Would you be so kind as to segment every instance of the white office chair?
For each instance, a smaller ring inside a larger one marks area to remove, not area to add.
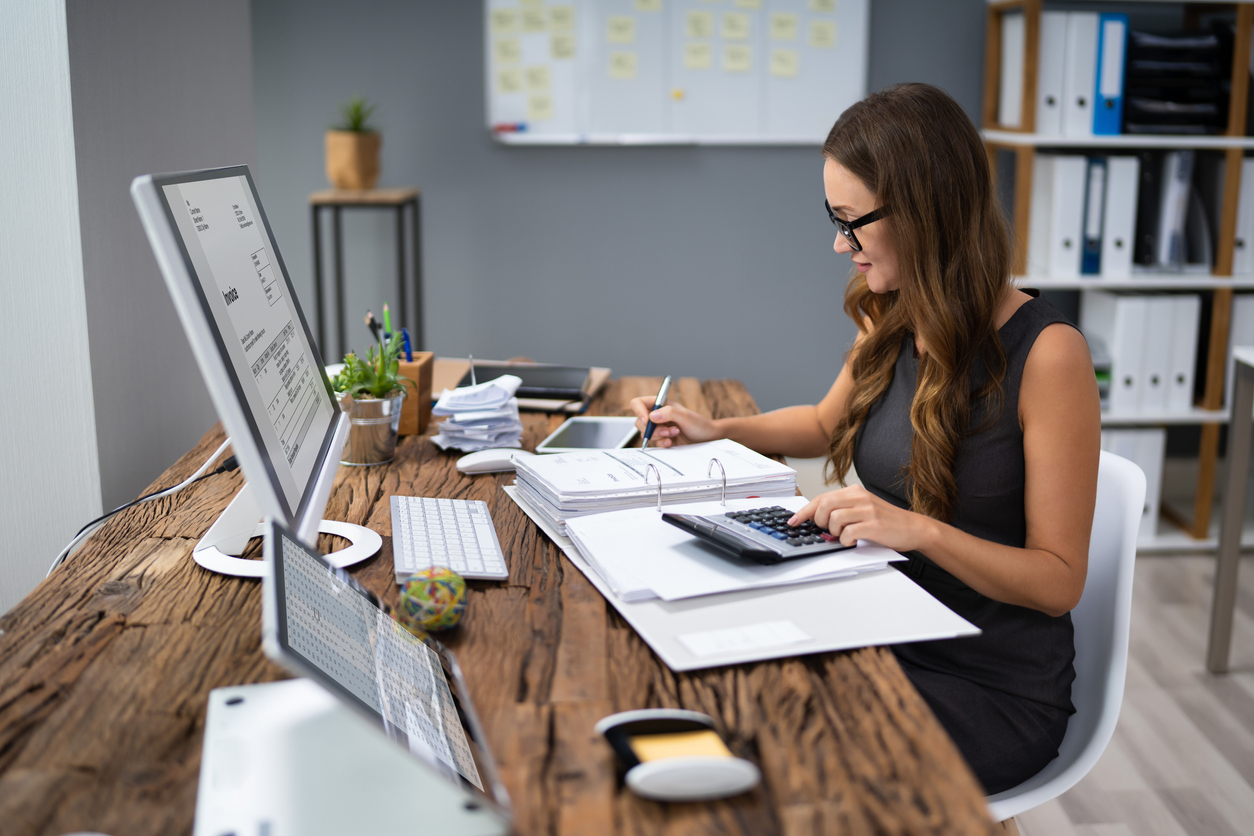
[[[1004,821],[1054,799],[1078,783],[1096,763],[1113,735],[1122,702],[1126,673],[1136,541],[1146,492],[1146,476],[1134,463],[1104,451],[1100,455],[1097,492],[1086,583],[1082,598],[1072,613],[1075,641],[1075,677],[1071,696],[1076,712],[1070,719],[1058,756],[1036,775],[1013,788],[986,798],[993,821]]]

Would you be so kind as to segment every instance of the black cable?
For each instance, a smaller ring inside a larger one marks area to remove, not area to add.
[[[171,485],[124,504],[108,512],[84,525],[76,534],[75,539],[89,528],[125,510],[170,490],[178,485]],[[225,460],[217,469],[206,473],[184,486],[189,487],[209,477],[238,469],[238,462],[233,454]]]

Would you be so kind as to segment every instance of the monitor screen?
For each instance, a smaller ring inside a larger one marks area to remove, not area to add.
[[[309,500],[316,473],[332,440],[340,411],[275,243],[247,167],[230,168],[151,177],[167,221],[177,232],[176,241],[234,392],[289,521],[298,519]]]

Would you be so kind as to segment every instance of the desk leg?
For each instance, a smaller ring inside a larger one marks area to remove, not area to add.
[[[312,212],[312,222],[313,260],[316,328],[318,343],[318,348],[323,357],[324,362],[327,362],[324,322],[322,275],[322,252],[320,228],[320,207],[315,203],[311,208]]]
[[[421,238],[421,192],[414,199],[412,207],[412,219],[413,227],[412,231],[414,270],[414,290],[416,314],[411,331],[412,348],[416,351],[424,348],[423,321],[424,316],[423,303],[423,264]]]
[[[1213,673],[1228,673],[1237,584],[1241,539],[1251,448],[1251,433],[1254,428],[1251,414],[1254,409],[1254,368],[1238,361],[1235,366],[1234,405],[1228,437],[1228,477],[1217,559],[1206,667]]]
[[[345,306],[343,284],[342,229],[341,220],[341,207],[337,205],[332,208],[333,219],[334,276],[335,280],[336,310],[338,349],[337,357],[343,357],[347,350],[345,326]]]
[[[399,302],[397,332],[399,328],[408,326],[408,310],[405,283],[406,275],[405,258],[404,203],[396,206],[396,221],[398,302]]]

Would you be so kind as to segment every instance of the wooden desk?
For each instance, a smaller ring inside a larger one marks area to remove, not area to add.
[[[511,569],[509,583],[472,582],[467,621],[447,642],[456,651],[513,800],[519,834],[658,834],[993,833],[980,790],[958,753],[887,650],[869,649],[679,674],[669,671],[560,552],[500,490],[512,475],[462,476],[454,468],[455,455],[442,453],[425,437],[406,437],[390,466],[340,469],[326,517],[368,525],[384,536],[383,552],[353,572],[369,588],[394,604],[388,495],[397,493],[483,499],[488,503]],[[215,476],[176,495],[123,513],[0,621],[0,830],[9,835],[95,830],[116,835],[189,833],[193,818],[207,695],[214,687],[287,678],[260,649],[260,594],[257,582],[212,575],[192,563],[191,548],[242,483],[239,473]],[[595,720],[616,710],[678,705],[714,716],[735,752],[760,764],[766,780],[754,793],[719,803],[665,805],[642,800],[616,786],[611,751],[592,731]],[[682,379],[671,396],[716,417],[757,412],[740,383]],[[613,380],[591,406],[596,414],[622,414],[630,397],[657,393],[657,378]],[[222,440],[217,427],[154,484],[171,484],[191,473]],[[525,446],[532,447],[566,416],[525,413]]]

